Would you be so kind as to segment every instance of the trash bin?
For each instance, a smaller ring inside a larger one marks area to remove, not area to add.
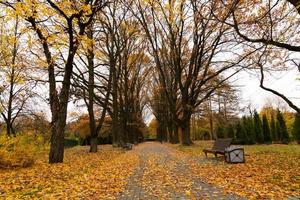
[[[235,146],[231,146],[225,149],[225,161],[228,163],[244,163],[245,161],[244,149],[241,147]]]

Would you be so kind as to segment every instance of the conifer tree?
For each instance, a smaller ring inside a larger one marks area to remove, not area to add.
[[[293,126],[293,135],[298,144],[300,144],[300,114],[296,114],[295,116],[295,120]]]
[[[271,115],[270,129],[272,141],[278,141],[278,136],[276,127],[276,123],[273,115]]]
[[[236,125],[236,129],[235,142],[237,144],[245,144],[247,143],[246,138],[246,134],[245,129],[243,125],[244,124],[240,122]]]
[[[227,138],[234,138],[234,129],[232,125],[233,124],[229,124],[227,128],[226,134]]]
[[[267,143],[271,143],[272,142],[272,138],[271,137],[269,123],[265,114],[263,116],[262,124],[262,128],[264,137],[264,141]]]
[[[217,137],[220,138],[225,138],[225,136],[226,132],[225,134],[226,131],[223,125],[219,124],[218,124],[216,129]]]
[[[277,127],[278,134],[280,137],[280,141],[285,144],[287,144],[289,141],[289,136],[286,125],[283,115],[280,111],[281,110],[277,109],[277,114],[276,118],[277,116],[278,129]]]
[[[254,144],[255,142],[255,135],[253,126],[253,122],[252,117],[248,117],[244,116],[242,119],[242,126],[244,129],[245,134],[244,135],[244,140],[246,144]]]
[[[262,123],[260,118],[256,110],[254,112],[254,120],[253,118],[254,124],[255,138],[256,142],[260,143],[264,143],[264,137],[262,129]]]
[[[256,136],[255,137],[254,122],[252,116],[251,116],[247,117],[248,135],[248,144],[255,144],[255,140]]]

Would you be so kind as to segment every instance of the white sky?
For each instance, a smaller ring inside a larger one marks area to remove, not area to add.
[[[238,88],[240,91],[240,107],[242,108],[246,106],[251,103],[252,108],[259,110],[267,103],[272,103],[274,107],[278,106],[280,100],[274,95],[269,92],[265,91],[259,87],[259,75],[254,73],[242,72],[235,76],[235,80],[233,84],[239,86]],[[299,77],[300,79],[300,74],[295,68],[294,70],[286,71],[278,73],[274,77],[270,78],[270,75],[266,74],[266,80],[265,85],[282,93],[288,97],[293,100],[294,103],[300,107],[300,80],[295,80]],[[70,115],[71,112],[77,112],[79,115],[87,112],[86,108],[81,106],[75,105],[70,101],[68,110]],[[35,107],[37,111],[38,110],[43,111],[47,115],[50,121],[51,114],[48,105],[44,102],[39,102],[39,106]],[[146,123],[149,123],[153,117],[152,113],[148,110],[145,117]],[[287,104],[280,102],[280,108],[284,107],[288,108]],[[74,116],[69,116],[67,121],[74,120]],[[44,92],[47,89],[42,87]],[[48,93],[44,95],[48,97]]]
[[[259,81],[260,76],[256,74],[251,74],[244,72],[238,75],[236,83],[241,86],[240,88],[242,99],[246,104],[251,102],[253,108],[260,109],[267,103],[272,103],[273,106],[278,106],[278,101],[281,101],[280,106],[287,106],[287,104],[282,102],[281,100],[271,93],[264,90],[259,87],[260,82]],[[300,73],[296,69],[292,69],[294,70],[285,71],[271,75],[266,73],[266,80],[264,85],[268,87],[276,90],[287,96],[288,98],[292,100],[294,104],[300,106],[300,80],[295,80],[300,77]]]

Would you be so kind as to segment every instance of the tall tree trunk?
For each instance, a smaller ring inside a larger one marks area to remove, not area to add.
[[[50,148],[49,159],[49,163],[61,163],[63,162],[64,154],[64,132],[65,124],[63,119],[61,118],[59,118],[53,125],[51,129],[51,139],[50,144],[51,142]]]
[[[66,124],[68,104],[70,90],[71,82],[71,78],[73,71],[73,64],[74,54],[70,54],[67,61],[65,69],[65,75],[62,84],[62,89],[58,98],[56,89],[55,84],[54,66],[49,66],[48,71],[49,71],[50,97],[50,101],[52,116],[51,139],[50,141],[51,143],[49,155],[49,163],[62,163],[64,156],[64,133]]]
[[[112,119],[112,142],[114,147],[116,147],[120,146],[120,142],[119,123],[119,118],[118,99],[118,89],[117,80],[116,63],[113,61],[111,61],[110,67],[111,65],[112,81],[112,93],[113,101],[112,106],[113,110]],[[113,59],[112,57],[111,59]]]
[[[7,136],[10,136],[11,134],[11,124],[8,122],[6,122],[6,130]]]
[[[180,123],[180,127],[182,131],[182,135],[181,141],[182,145],[190,146],[189,145],[191,144],[190,133],[190,128],[191,114],[192,114],[188,106],[184,106],[185,109],[183,111],[183,116]]]
[[[167,130],[168,134],[167,139],[168,137],[168,142],[173,143],[174,143],[173,140],[174,142],[173,132],[174,134],[173,125],[173,124],[171,120],[169,119],[168,118]]]
[[[211,98],[209,98],[208,108],[209,112],[209,116],[210,132],[210,140],[212,139],[216,139],[216,135],[214,133],[213,120],[212,105]]]
[[[14,93],[15,81],[15,69],[16,61],[18,50],[18,45],[17,41],[18,33],[18,26],[19,22],[18,20],[18,16],[17,16],[15,25],[14,30],[14,39],[15,41],[13,47],[12,54],[11,69],[12,67],[11,73],[9,78],[10,78],[9,98],[8,102],[6,123],[7,129],[7,135],[10,136],[12,132],[14,134],[15,134],[13,128],[13,119],[12,114],[13,110],[12,106],[14,98]]]
[[[191,144],[190,133],[190,120],[186,120],[188,121],[183,121],[181,124],[180,128],[182,129],[182,137],[181,144],[187,146],[189,146]]]
[[[93,153],[97,152],[97,143],[98,133],[96,128],[96,124],[94,112],[94,48],[92,43],[91,43],[88,49],[88,57],[87,55],[88,61],[88,71],[89,75],[88,92],[88,106],[89,120],[90,136],[91,134],[90,141],[90,152],[94,152]],[[87,37],[91,40],[93,40],[93,24],[92,24],[88,27],[87,32]]]
[[[174,126],[174,131],[173,142],[174,144],[178,144],[179,142],[179,138],[178,127],[175,123]]]

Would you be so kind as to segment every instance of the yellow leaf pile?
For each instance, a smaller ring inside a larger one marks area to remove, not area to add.
[[[0,169],[12,168],[21,167],[26,167],[31,166],[34,162],[34,157],[37,151],[40,147],[37,143],[38,139],[39,138],[33,138],[35,139],[34,141],[32,137],[28,137],[25,135],[21,135],[17,137],[8,138],[7,136],[4,135],[0,136]]]
[[[47,164],[47,156],[46,154],[31,167],[11,170],[0,170],[0,198],[9,199],[31,199],[35,198],[52,199],[62,199],[66,198],[73,199],[116,199],[119,193],[123,191],[127,183],[127,180],[137,166],[138,158],[135,154],[118,149],[114,149],[109,146],[101,146],[98,153],[88,153],[87,147],[78,147],[66,150],[64,163],[52,165]]]

